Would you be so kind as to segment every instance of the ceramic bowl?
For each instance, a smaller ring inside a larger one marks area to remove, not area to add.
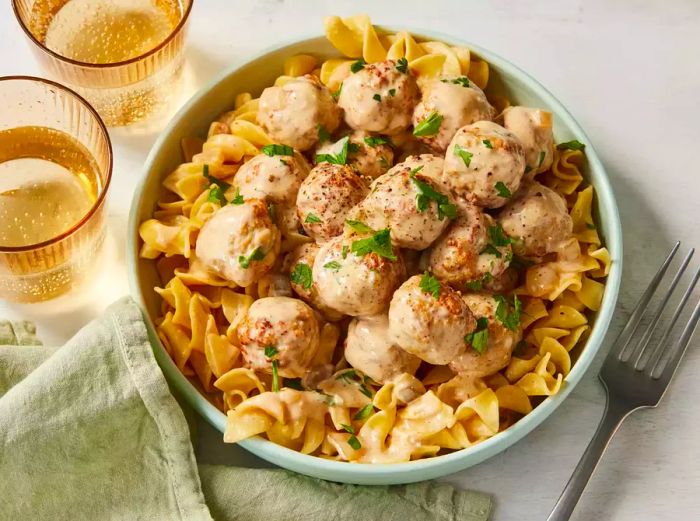
[[[614,311],[621,278],[622,248],[621,224],[613,192],[604,168],[583,129],[561,103],[545,88],[528,74],[506,60],[479,46],[451,37],[426,31],[410,31],[420,39],[437,40],[468,47],[490,64],[490,87],[500,90],[516,104],[549,109],[553,114],[556,143],[576,139],[586,144],[587,163],[584,174],[595,189],[595,205],[600,232],[612,258],[612,264],[601,308],[592,319],[592,331],[559,393],[546,399],[528,415],[506,430],[470,448],[427,459],[395,464],[360,464],[334,461],[302,454],[257,437],[240,442],[241,446],[263,459],[290,470],[331,481],[360,484],[398,484],[432,479],[465,469],[501,452],[528,434],[555,411],[581,379],[599,350]],[[142,179],[133,197],[128,230],[128,256],[130,285],[133,296],[143,309],[155,355],[169,383],[196,410],[217,429],[224,432],[226,416],[208,401],[191,382],[181,374],[162,346],[154,330],[154,320],[160,311],[160,299],[152,289],[160,284],[153,261],[139,259],[139,224],[152,216],[161,187],[161,182],[181,161],[180,139],[187,136],[205,136],[210,122],[223,112],[232,108],[235,94],[246,91],[256,96],[282,73],[285,58],[298,53],[309,53],[324,59],[339,55],[323,36],[314,36],[276,47],[235,65],[201,90],[183,106],[157,140],[147,159]]]

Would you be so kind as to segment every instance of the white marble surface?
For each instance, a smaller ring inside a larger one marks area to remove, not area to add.
[[[657,262],[676,238],[700,247],[700,174],[696,161],[700,129],[697,98],[700,86],[697,50],[700,46],[700,4],[693,0],[658,1],[652,0],[568,0],[529,2],[452,0],[384,2],[196,0],[187,52],[191,90],[202,85],[233,62],[284,39],[321,30],[321,16],[367,11],[376,22],[427,28],[463,37],[501,54],[537,77],[567,105],[589,134],[608,169],[621,208],[625,237],[625,271],[619,307],[608,342],[621,325]],[[700,411],[696,402],[700,387],[696,374],[700,372],[700,337],[696,336],[674,383],[659,409],[635,413],[619,431],[572,519],[605,519],[624,521],[697,518],[700,507]],[[602,411],[603,392],[595,376],[600,360],[561,408],[525,440],[495,458],[445,479],[455,484],[491,493],[496,499],[495,521],[524,521],[545,519],[593,432]],[[104,274],[84,291],[48,304],[33,306],[12,306],[0,302],[0,315],[29,317],[37,321],[41,336],[50,344],[64,341],[115,297],[128,293],[124,263],[125,227],[132,191],[156,131],[111,130],[116,159],[110,198],[110,241]],[[0,7],[0,75],[40,73],[6,0]],[[224,447],[214,430],[202,424],[199,451],[202,461],[258,463],[235,447]]]

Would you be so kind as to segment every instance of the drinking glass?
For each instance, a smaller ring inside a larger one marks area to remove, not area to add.
[[[11,155],[12,160],[29,160],[39,161],[57,153],[59,158],[54,162],[42,162],[33,167],[33,173],[42,176],[52,173],[52,168],[60,169],[75,159],[70,156],[71,149],[64,144],[71,143],[90,160],[92,179],[90,198],[86,200],[84,215],[58,234],[34,244],[0,243],[0,298],[20,302],[35,302],[49,299],[64,293],[84,281],[99,264],[98,255],[105,238],[105,200],[112,174],[112,148],[106,128],[96,111],[81,97],[71,90],[53,81],[27,76],[0,77],[0,133],[4,140],[1,152],[4,157],[16,150],[18,155]],[[25,194],[42,198],[52,204],[37,203],[38,198],[24,208],[0,203],[0,236],[5,237],[13,229],[11,220],[19,218],[30,225],[36,224],[39,233],[46,232],[64,212],[74,210],[61,205],[64,201],[56,195],[59,184],[39,185],[4,159],[0,159],[0,197],[10,198],[17,193],[20,180]],[[47,145],[40,140],[24,138],[27,130],[35,129],[66,138]],[[11,179],[14,174],[25,176],[25,179]],[[8,140],[6,135],[19,137]]]
[[[69,86],[91,103],[108,126],[128,125],[156,114],[164,114],[181,96],[184,59],[183,48],[187,24],[193,0],[12,0],[14,11],[20,25],[32,43],[32,49],[40,64],[53,78]]]

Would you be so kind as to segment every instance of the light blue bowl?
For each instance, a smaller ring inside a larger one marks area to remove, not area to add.
[[[298,453],[258,437],[240,442],[241,446],[258,456],[279,466],[304,474],[332,481],[359,484],[400,484],[437,478],[472,466],[508,448],[530,432],[554,412],[581,379],[600,347],[614,311],[621,278],[622,256],[622,240],[620,220],[614,194],[602,164],[582,128],[558,100],[532,77],[504,59],[476,45],[440,34],[421,31],[411,31],[420,38],[469,47],[491,65],[490,89],[496,88],[518,104],[549,109],[553,113],[556,142],[577,139],[586,144],[587,167],[585,173],[588,181],[595,187],[598,227],[610,252],[612,263],[601,308],[594,319],[591,334],[559,393],[545,400],[529,414],[505,431],[471,448],[428,459],[396,464],[357,464],[327,460]],[[205,136],[210,122],[223,112],[232,108],[235,94],[246,91],[257,95],[282,73],[284,60],[293,54],[308,53],[324,58],[338,55],[324,37],[315,36],[273,48],[245,62],[238,63],[200,91],[183,106],[156,142],[147,159],[142,180],[135,192],[130,215],[128,260],[130,285],[134,297],[143,309],[155,355],[168,381],[195,409],[220,431],[225,430],[226,416],[202,396],[198,389],[181,374],[162,346],[154,330],[154,320],[160,309],[159,298],[152,288],[160,284],[153,262],[138,258],[140,243],[138,228],[142,221],[151,217],[161,188],[161,180],[181,162],[180,139],[187,136]]]

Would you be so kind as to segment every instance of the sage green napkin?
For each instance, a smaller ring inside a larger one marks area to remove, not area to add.
[[[491,500],[488,496],[432,482],[396,487],[366,487],[334,484],[304,477],[283,470],[253,469],[196,464],[183,411],[172,396],[152,353],[139,309],[129,298],[112,305],[104,316],[84,328],[61,349],[39,347],[31,323],[0,323],[0,345],[0,367],[0,520],[166,520],[200,521],[208,520],[265,521],[274,520],[427,520],[484,521],[490,516]]]

